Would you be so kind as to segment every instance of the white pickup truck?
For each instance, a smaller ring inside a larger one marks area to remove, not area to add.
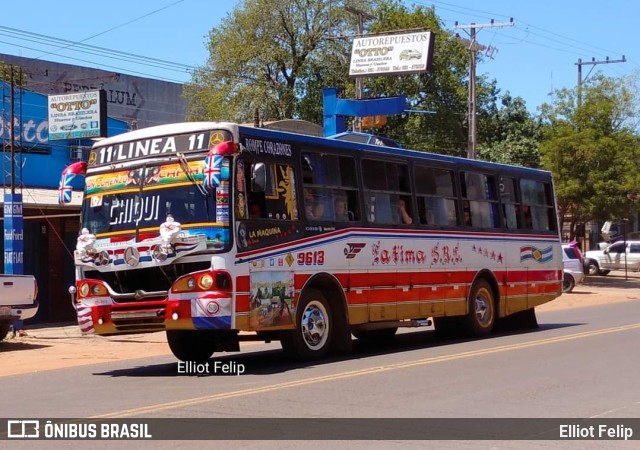
[[[0,342],[5,338],[10,328],[11,324],[17,320],[24,320],[34,317],[38,309],[38,304],[36,299],[38,290],[37,283],[33,275],[10,275],[0,274]]]

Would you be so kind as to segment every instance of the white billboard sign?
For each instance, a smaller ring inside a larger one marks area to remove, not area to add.
[[[349,76],[361,76],[394,75],[408,73],[418,73],[430,70],[433,51],[433,32],[424,31],[409,34],[369,36],[357,38],[353,41]]]
[[[48,96],[48,110],[49,140],[79,139],[106,136],[106,106],[105,91],[96,90]]]

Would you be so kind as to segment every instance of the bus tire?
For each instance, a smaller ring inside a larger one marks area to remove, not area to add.
[[[183,361],[206,362],[212,355],[216,347],[216,343],[211,334],[195,330],[167,330],[166,333],[169,347],[176,358]]]
[[[463,326],[467,335],[471,337],[483,337],[489,335],[492,331],[496,321],[496,312],[494,294],[492,288],[486,280],[480,279],[473,284],[468,301],[468,313],[463,319]]]
[[[382,343],[387,342],[393,339],[399,327],[393,327],[389,328],[370,330],[360,330],[356,329],[351,332],[359,341],[370,343]]]
[[[296,314],[296,328],[283,333],[281,340],[282,347],[286,354],[293,359],[306,361],[318,359],[326,356],[331,346],[334,325],[331,314],[331,310],[325,296],[317,289],[307,289],[302,294],[299,301]]]

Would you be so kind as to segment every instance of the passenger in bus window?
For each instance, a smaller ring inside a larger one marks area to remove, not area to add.
[[[463,219],[464,225],[468,226],[472,226],[471,209],[469,201],[465,200],[464,202],[463,200]]]
[[[399,201],[399,211],[400,217],[402,224],[406,224],[408,225],[413,223],[413,220],[411,216],[407,210],[407,204],[405,200],[406,199],[400,198]]]
[[[335,199],[334,205],[335,219],[337,221],[351,221],[350,214],[347,208],[347,202],[345,198],[339,197]]]
[[[324,215],[324,205],[320,202],[314,202],[307,206],[306,211],[308,219],[315,220],[322,220]]]
[[[318,194],[311,189],[305,188],[303,192],[305,208],[305,212],[307,219],[315,220],[319,220],[323,219],[324,213],[324,204],[317,199],[319,198]]]

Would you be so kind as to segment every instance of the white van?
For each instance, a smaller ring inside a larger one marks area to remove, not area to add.
[[[581,284],[584,280],[585,276],[583,268],[583,263],[578,254],[572,246],[567,244],[562,244],[563,252],[564,275],[563,282],[563,293],[568,293],[572,291],[576,284]]]

